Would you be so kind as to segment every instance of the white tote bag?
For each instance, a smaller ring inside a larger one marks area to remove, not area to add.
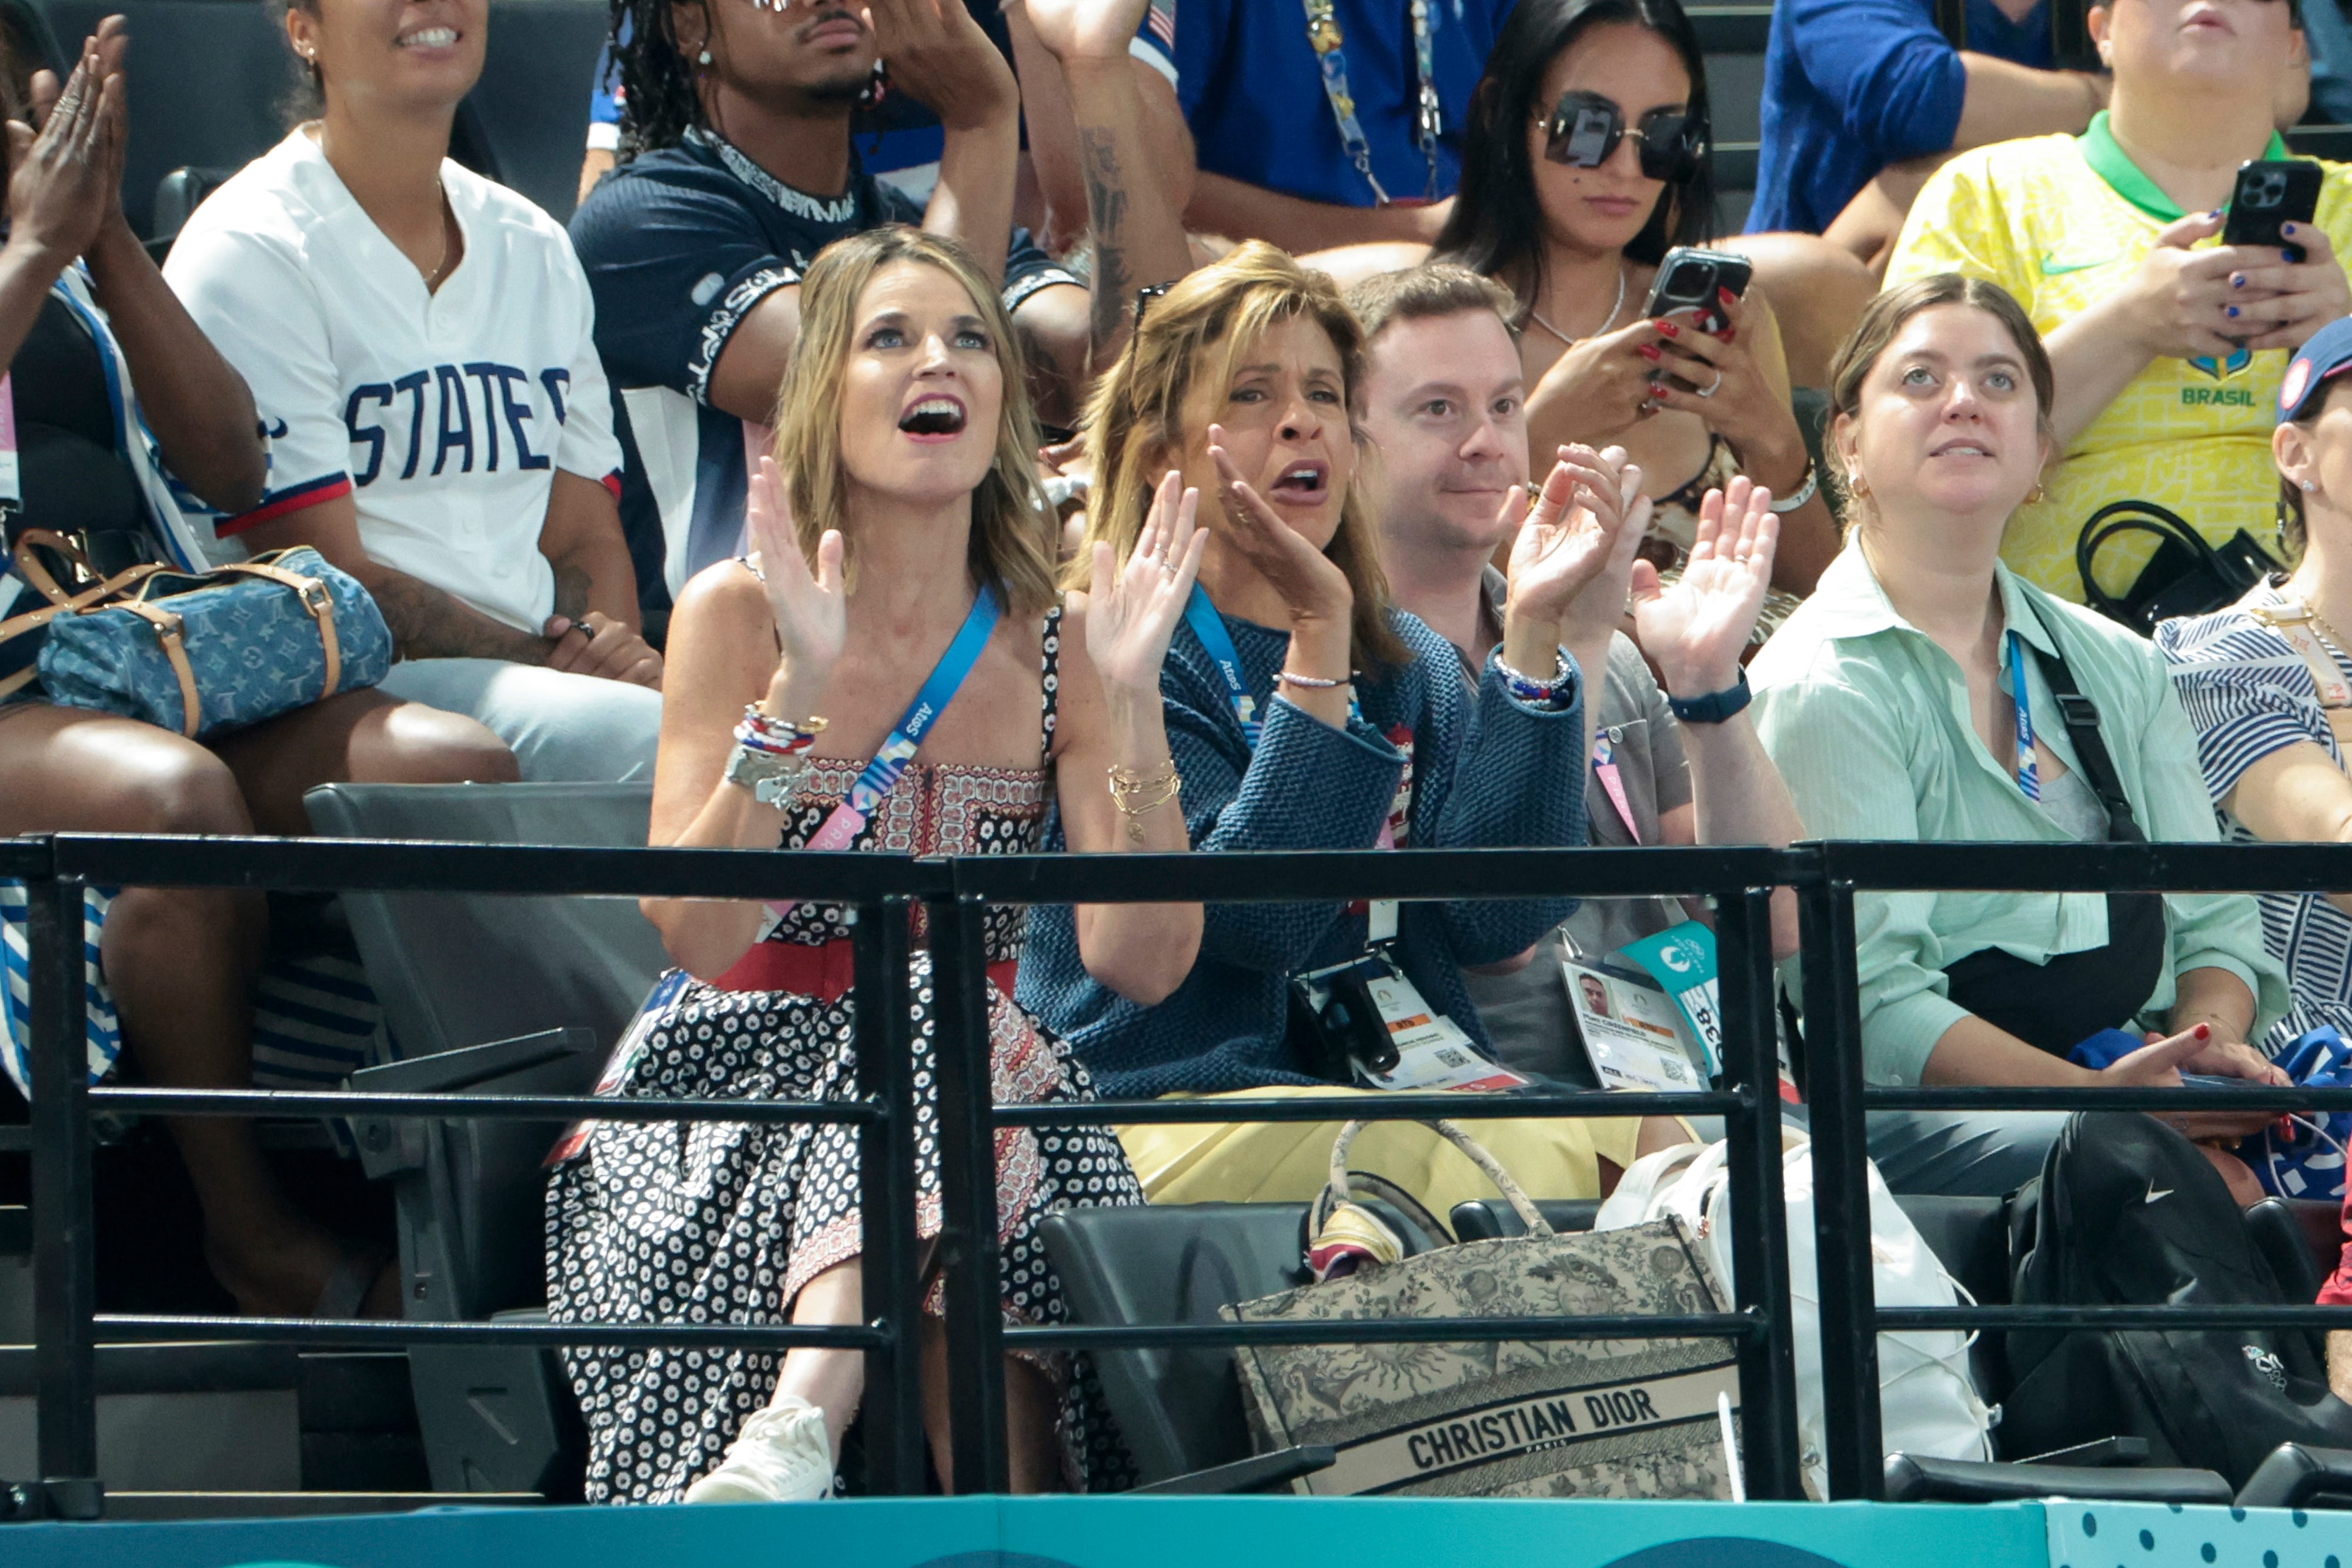
[[[1972,1460],[1993,1459],[1990,1433],[1999,1416],[1981,1400],[1969,1371],[1972,1334],[1944,1331],[1885,1333],[1878,1336],[1882,1432],[1885,1451]],[[1637,1160],[1597,1214],[1596,1229],[1619,1228],[1674,1213],[1684,1218],[1721,1278],[1733,1279],[1730,1212],[1723,1198],[1728,1184],[1727,1144],[1682,1145]],[[1785,1132],[1783,1158],[1801,1461],[1809,1491],[1827,1497],[1819,1290],[1809,1140]],[[1880,1307],[1951,1307],[1966,1297],[1896,1203],[1874,1163],[1868,1164],[1874,1289]]]

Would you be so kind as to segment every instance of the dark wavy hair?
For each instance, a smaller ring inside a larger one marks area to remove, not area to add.
[[[639,152],[674,145],[700,120],[701,109],[692,67],[676,40],[672,0],[611,0],[610,53],[618,79],[622,107],[618,160],[625,163]]]
[[[1689,111],[1706,132],[1709,147],[1692,174],[1664,191],[1643,230],[1624,248],[1627,256],[1654,265],[1675,245],[1702,245],[1714,236],[1716,220],[1711,120],[1701,44],[1679,0],[1519,0],[1489,56],[1487,71],[1475,90],[1464,135],[1461,183],[1451,214],[1433,247],[1433,257],[1453,261],[1510,283],[1526,301],[1539,299],[1543,290],[1543,225],[1529,154],[1528,126],[1549,106],[1538,104],[1543,79],[1551,63],[1592,26],[1612,23],[1636,26],[1663,37],[1680,54],[1690,78]]]

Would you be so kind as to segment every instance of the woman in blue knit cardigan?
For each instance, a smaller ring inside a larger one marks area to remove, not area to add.
[[[1199,490],[1209,535],[1193,611],[1177,629],[1160,678],[1176,782],[1126,781],[1122,810],[1181,810],[1195,851],[1561,846],[1586,842],[1581,773],[1590,741],[1580,674],[1560,651],[1560,623],[1579,592],[1639,540],[1618,473],[1566,459],[1536,500],[1513,551],[1505,638],[1471,689],[1449,644],[1389,601],[1366,495],[1370,454],[1349,420],[1361,336],[1333,282],[1269,246],[1251,243],[1147,301],[1134,338],[1097,391],[1087,429],[1097,468],[1087,540],[1122,559],[1139,534],[1154,486],[1172,467]],[[1331,903],[1212,904],[1200,909],[1196,952],[1164,997],[1101,986],[1080,963],[1076,918],[1066,906],[1034,909],[1018,996],[1071,1043],[1106,1098],[1333,1092],[1289,1023],[1290,977],[1357,959],[1391,919],[1387,955],[1428,1004],[1482,1047],[1486,1039],[1460,977],[1463,967],[1512,963],[1574,909],[1574,899],[1369,905]],[[1333,1127],[1242,1124],[1118,1129],[1149,1197],[1168,1202],[1307,1199],[1323,1185]],[[1478,1131],[1534,1193],[1588,1197],[1648,1145],[1634,1120],[1485,1122]],[[1439,1210],[1490,1190],[1468,1162],[1423,1127],[1390,1122],[1368,1130],[1351,1163],[1397,1181]],[[1647,1134],[1659,1144],[1682,1135],[1662,1122]]]

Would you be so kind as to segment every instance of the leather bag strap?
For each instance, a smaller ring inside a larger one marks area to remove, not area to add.
[[[241,574],[275,582],[290,590],[318,627],[324,658],[323,685],[316,701],[333,695],[339,690],[341,663],[332,596],[321,580],[274,564],[275,552],[269,557],[221,566],[212,575]]]
[[[155,630],[159,643],[178,681],[184,704],[183,733],[187,738],[195,739],[201,727],[201,701],[192,666],[184,649],[182,617],[173,612],[141,600],[126,599],[119,607],[147,621]]]

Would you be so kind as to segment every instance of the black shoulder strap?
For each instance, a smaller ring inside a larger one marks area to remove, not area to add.
[[[1967,50],[1968,45],[1967,0],[1935,0],[1934,8],[1936,26],[1956,50]]]
[[[2111,843],[2144,843],[2147,841],[2137,821],[2101,731],[2096,705],[2079,691],[2061,656],[2034,645],[2035,658],[2054,695],[2085,779],[2107,813]]]

